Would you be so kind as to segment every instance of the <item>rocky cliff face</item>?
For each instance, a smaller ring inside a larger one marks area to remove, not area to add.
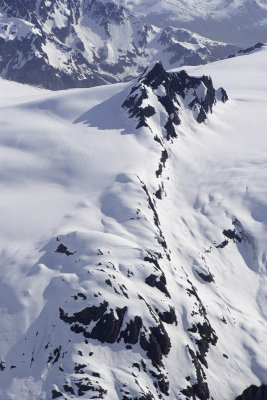
[[[166,68],[183,65],[196,65],[212,61],[225,57],[238,50],[238,47],[206,39],[187,30],[169,27],[159,28],[143,22],[137,17],[125,6],[120,5],[117,1],[76,1],[66,0],[25,2],[2,0],[0,4],[0,74],[4,78],[30,84],[37,85],[54,90],[72,87],[88,87],[130,79],[139,74],[150,61],[162,60]]]

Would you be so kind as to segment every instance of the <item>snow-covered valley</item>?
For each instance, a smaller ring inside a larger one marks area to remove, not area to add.
[[[94,399],[122,400],[195,399],[233,400],[249,386],[267,384],[267,281],[266,276],[267,254],[266,244],[267,214],[267,133],[267,46],[249,54],[197,67],[186,67],[188,76],[179,70],[169,75],[160,64],[153,64],[138,81],[92,88],[53,92],[1,80],[0,85],[0,200],[1,218],[0,241],[1,251],[0,286],[0,400]],[[203,74],[212,77],[199,79]]]

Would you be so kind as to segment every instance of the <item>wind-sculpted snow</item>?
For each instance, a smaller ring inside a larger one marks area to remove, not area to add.
[[[7,79],[55,90],[73,87],[88,87],[128,80],[137,75],[152,61],[162,60],[166,68],[183,65],[198,65],[223,58],[239,50],[238,46],[218,42],[207,39],[187,30],[168,26],[161,28],[143,22],[125,7],[121,5],[116,1],[91,0],[81,1],[62,0],[48,1],[47,0],[23,2],[16,0],[1,0],[0,5],[0,75]]]
[[[260,51],[204,66],[166,72],[160,63],[153,64],[134,82],[54,93],[2,81],[0,119],[1,189],[0,203],[2,214],[0,235],[1,255],[0,284],[0,400],[90,399],[123,400],[196,399],[200,400],[249,399],[251,395],[263,396],[266,383],[266,216],[266,91],[266,47]],[[169,136],[165,125],[176,116],[180,123],[174,124],[176,135]],[[198,119],[202,108],[206,118]],[[153,107],[153,113],[144,111],[148,106]],[[250,111],[252,107],[257,114],[254,119]]]

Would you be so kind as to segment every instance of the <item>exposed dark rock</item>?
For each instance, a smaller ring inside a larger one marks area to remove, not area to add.
[[[54,350],[54,357],[55,357],[53,361],[53,364],[55,364],[58,360],[60,356],[61,352],[61,346],[60,346]]]
[[[171,345],[170,339],[161,321],[158,326],[154,327],[150,327],[149,339],[147,339],[145,334],[142,332],[140,336],[140,344],[143,349],[147,352],[147,355],[150,359],[155,367],[162,365],[162,359],[163,355],[167,355],[170,351]]]
[[[259,387],[253,385],[244,390],[244,391],[240,396],[236,397],[236,399],[234,400],[267,400],[267,385],[263,384]]]
[[[84,300],[88,299],[87,298],[83,293],[79,293],[76,295]]]
[[[229,243],[229,241],[228,240],[224,240],[223,242],[216,246],[216,248],[222,248],[226,247]]]
[[[259,42],[254,45],[248,48],[244,49],[242,49],[238,51],[234,54],[229,55],[228,58],[232,58],[243,54],[247,54],[252,52],[263,47],[265,43]]]
[[[212,274],[210,273],[206,275],[207,274],[203,274],[203,273],[196,270],[197,273],[204,281],[209,283],[214,282],[214,278]]]
[[[218,338],[215,333],[208,320],[207,322],[207,320],[202,323],[198,323],[196,324],[197,328],[197,330],[201,338],[201,339],[196,340],[196,342],[198,346],[199,351],[197,355],[202,364],[208,367],[208,365],[205,357],[209,349],[209,345],[211,344],[215,346],[217,342]]]
[[[188,280],[188,282],[191,286],[191,287],[187,289],[187,294],[188,292],[189,296],[193,295],[196,298],[198,307],[199,314],[204,317],[207,315],[206,310],[201,300],[198,295],[197,290],[190,280]]]
[[[228,96],[225,90],[226,89],[220,88],[216,90],[216,98],[218,101],[222,101],[224,103],[229,100]]]
[[[169,383],[167,379],[165,378],[167,377],[161,376],[158,380],[159,389],[160,389],[163,394],[168,395],[169,395]]]
[[[122,337],[123,338],[125,343],[135,344],[138,342],[139,338],[140,331],[143,325],[141,317],[137,316],[133,319],[135,320],[130,320],[125,330],[121,332],[120,337]]]
[[[155,400],[155,397],[151,394],[153,393],[145,393],[147,394],[143,394],[138,400]],[[136,398],[132,399],[135,400],[136,400]]]
[[[170,297],[170,295],[166,287],[167,282],[164,274],[162,274],[159,276],[157,276],[153,274],[152,274],[145,279],[145,283],[152,287],[155,287],[165,294],[168,297]]]
[[[163,191],[162,187],[159,187],[159,188],[155,193],[156,198],[160,200],[162,200],[162,195]]]
[[[214,345],[215,346],[217,342],[218,338],[215,333],[208,320],[207,319],[202,323],[198,322],[197,324],[193,324],[191,328],[187,330],[192,333],[197,333],[200,335],[201,339],[197,339],[196,342],[199,351],[198,351],[196,355],[200,362],[208,369],[208,365],[206,359],[206,355],[209,349],[210,344]]]
[[[168,324],[173,324],[177,325],[177,319],[175,311],[175,308],[170,306],[169,311],[166,311],[162,313],[159,312],[158,314],[163,323],[164,322]]]
[[[200,298],[199,297],[196,289],[190,281],[188,280],[191,286],[187,291],[189,295],[193,295],[197,300],[198,314],[203,318],[203,322],[194,324],[187,330],[194,334],[198,334],[201,338],[194,340],[199,350],[195,353],[192,349],[189,348],[189,352],[196,369],[197,373],[197,378],[198,382],[196,387],[192,386],[190,390],[193,391],[192,397],[197,390],[202,390],[203,400],[205,400],[206,386],[208,385],[200,380],[206,378],[201,364],[208,368],[208,364],[206,358],[207,353],[209,349],[210,345],[216,345],[218,338],[207,317],[207,313],[205,308]],[[202,399],[201,397],[198,398]]]
[[[235,229],[232,230],[230,229],[226,230],[223,230],[223,235],[227,237],[228,239],[237,240],[239,242],[241,242],[242,238],[237,234]]]
[[[142,358],[141,363],[142,367],[145,373],[147,371],[146,368],[146,364]]]
[[[94,306],[88,307],[80,312],[72,314],[74,316],[69,316],[60,308],[59,310],[60,314],[60,318],[65,322],[69,324],[73,324],[70,329],[74,332],[78,334],[82,332],[85,338],[90,338],[97,339],[103,343],[113,343],[117,340],[121,327],[125,313],[126,313],[127,307],[121,308],[116,308],[116,313],[118,318],[116,318],[112,309],[108,313],[107,310],[108,304],[105,300],[99,307]],[[87,326],[92,322],[90,321],[97,321],[91,332],[89,332],[82,326],[80,324]]]
[[[75,252],[72,252],[68,251],[67,247],[63,244],[60,244],[55,251],[57,253],[66,254],[68,256],[75,254]]]
[[[78,394],[79,396],[83,396],[86,392],[90,391],[94,392],[94,397],[92,397],[90,398],[103,399],[105,394],[108,392],[99,385],[95,384],[87,378],[85,378],[74,382],[78,389]]]
[[[158,259],[154,256],[151,255],[144,257],[144,261],[154,264],[154,265],[156,269],[156,270],[161,271],[161,268],[159,264]]]
[[[84,372],[83,370],[86,366],[86,364],[76,364],[74,368],[75,375],[76,374],[83,374]]]
[[[103,343],[113,343],[117,340],[123,321],[123,319],[127,309],[127,307],[121,309],[116,307],[116,313],[118,318],[115,317],[113,310],[110,311],[110,313],[106,313],[102,318],[101,317],[94,327],[88,337],[95,339],[99,339],[98,340]],[[87,336],[87,333],[84,335]]]
[[[156,205],[154,201],[152,199],[149,193],[147,186],[140,180],[140,182],[142,185],[142,187],[147,196],[149,208],[152,210],[153,214],[154,223],[158,230],[159,236],[158,240],[159,244],[163,247],[166,253],[167,258],[169,259],[169,254],[166,252],[167,248],[167,244],[161,228],[158,214],[156,209]]]
[[[65,391],[65,392],[70,393],[74,395],[75,394],[73,388],[70,386],[66,384],[64,385],[63,386],[63,387]]]
[[[196,372],[196,383],[190,386],[189,385],[184,389],[181,392],[186,396],[193,399],[194,400],[198,399],[202,400],[206,400],[210,399],[210,395],[208,385],[206,381],[205,383],[206,377],[206,376],[202,366],[201,365],[194,351],[188,347],[188,350],[195,368]]]
[[[168,158],[168,153],[166,149],[164,149],[161,154],[161,157],[158,169],[156,172],[156,176],[159,177],[162,173],[163,169],[165,166],[166,162]]]
[[[88,307],[81,311],[76,313],[74,313],[72,317],[69,317],[61,308],[59,309],[60,315],[60,319],[61,319],[65,322],[70,324],[76,322],[80,323],[84,325],[89,325],[91,321],[96,321],[101,318],[106,311],[108,306],[108,302],[105,301],[98,306],[100,307],[94,306]]]
[[[52,399],[54,399],[62,396],[64,395],[60,392],[56,390],[52,390]]]

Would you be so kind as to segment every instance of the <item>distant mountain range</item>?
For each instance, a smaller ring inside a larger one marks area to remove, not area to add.
[[[141,18],[162,27],[167,23],[176,26],[190,29],[200,34],[217,40],[239,44],[246,47],[260,41],[267,42],[267,4],[266,0],[176,0],[156,0],[158,1],[144,0],[135,1],[127,0],[119,0],[119,4],[124,5]]]
[[[110,1],[102,0],[57,0],[53,1],[43,0],[28,0],[22,2],[18,0],[0,0],[0,74],[3,78],[23,83],[31,84],[54,90],[75,87],[86,87],[129,80],[138,75],[148,65],[154,61],[160,60],[166,69],[186,65],[194,65],[203,64],[223,58],[239,50],[239,46],[215,41],[205,38],[186,29],[170,26],[170,21],[166,20],[166,11],[164,6],[162,12],[162,20],[158,19],[160,27],[150,23],[150,16],[140,15],[147,10],[145,1],[142,7],[138,3],[134,9],[130,3],[114,0]],[[161,5],[157,3],[156,10],[161,13]]]

